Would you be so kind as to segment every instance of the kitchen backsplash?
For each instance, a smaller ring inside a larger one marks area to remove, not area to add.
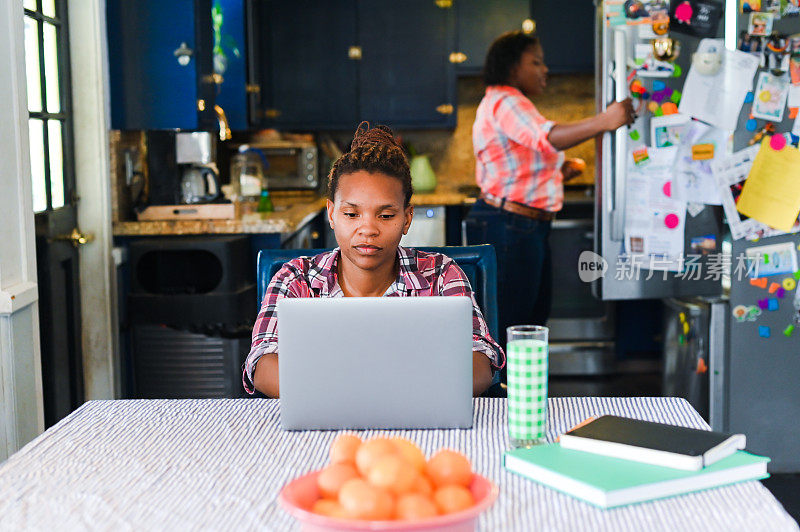
[[[472,145],[472,129],[477,109],[484,92],[484,85],[479,77],[465,77],[458,80],[458,108],[457,127],[452,131],[400,131],[404,142],[411,144],[418,152],[430,155],[432,165],[439,180],[461,184],[474,184],[475,161]],[[594,74],[553,74],[548,77],[548,86],[544,94],[534,102],[539,110],[546,118],[559,122],[576,121],[593,115],[595,108]],[[566,151],[568,157],[578,157],[586,160],[587,168],[580,178],[570,181],[570,185],[590,185],[594,183],[595,160],[595,146],[593,140]],[[346,133],[335,136],[341,146],[346,146],[351,138]]]

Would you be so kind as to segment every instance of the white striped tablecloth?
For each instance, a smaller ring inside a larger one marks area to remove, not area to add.
[[[291,479],[326,465],[329,445],[336,431],[282,432],[279,427],[279,401],[258,399],[212,399],[204,400],[143,400],[89,401],[0,465],[0,530],[164,530],[168,529],[239,530],[293,530],[297,525],[277,504],[278,490]],[[704,531],[713,530],[798,530],[798,526],[762,484],[752,481],[657,501],[604,511],[502,469],[501,454],[508,446],[505,399],[475,399],[473,430],[359,431],[363,437],[385,434],[402,435],[418,443],[427,454],[444,446],[458,450],[470,457],[475,471],[493,480],[501,489],[496,504],[481,516],[481,531],[588,530]],[[591,415],[613,414],[698,428],[709,427],[686,401],[676,398],[550,398],[547,435],[550,440]]]

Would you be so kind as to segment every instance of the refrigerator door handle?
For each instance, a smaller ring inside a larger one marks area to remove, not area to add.
[[[625,197],[627,162],[627,128],[620,127],[615,131],[614,154],[613,200],[610,219],[611,223],[610,234],[611,239],[615,241],[622,241],[624,237],[624,225]],[[614,74],[615,97],[618,102],[628,97],[627,76],[627,63],[628,53],[626,29],[617,29],[614,33]]]

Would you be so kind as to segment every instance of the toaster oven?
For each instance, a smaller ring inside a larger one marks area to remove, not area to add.
[[[315,143],[307,141],[301,141],[275,140],[277,141],[249,143],[249,146],[262,151],[268,165],[263,171],[267,179],[267,185],[270,190],[304,190],[317,189],[319,185],[318,160],[318,151]]]

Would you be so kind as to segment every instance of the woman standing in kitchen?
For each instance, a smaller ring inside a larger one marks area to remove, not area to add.
[[[576,122],[564,123],[548,120],[539,113],[531,99],[541,95],[545,89],[548,69],[544,60],[544,51],[537,37],[519,31],[503,34],[490,45],[484,68],[485,95],[478,108],[473,130],[473,145],[476,158],[476,179],[482,195],[469,213],[466,222],[468,244],[490,243],[494,245],[498,259],[498,294],[500,334],[499,343],[504,346],[506,327],[517,324],[545,324],[549,316],[552,292],[549,235],[551,222],[563,202],[563,182],[580,175],[582,168],[571,161],[565,163],[563,151],[603,133],[632,123],[635,117],[630,99],[610,104],[605,112]],[[574,268],[577,264],[567,264],[562,267]]]

